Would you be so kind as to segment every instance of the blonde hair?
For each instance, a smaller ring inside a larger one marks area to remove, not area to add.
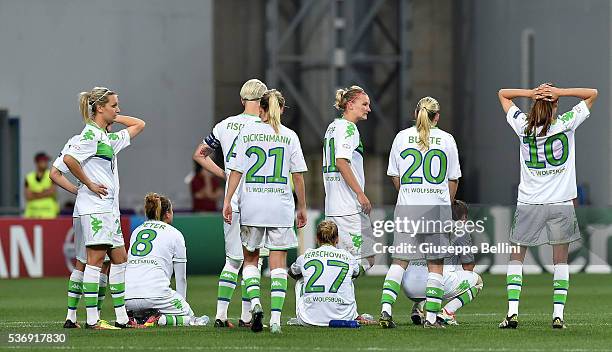
[[[246,82],[242,85],[240,92],[240,96],[242,100],[251,101],[256,101],[261,99],[264,94],[267,90],[267,86],[261,81],[257,79],[251,79]]]
[[[439,112],[440,108],[439,104],[437,100],[431,97],[423,97],[418,103],[416,109],[416,123],[415,125],[419,135],[419,141],[418,143],[422,150],[429,150],[429,142],[430,130],[433,125],[433,120],[437,113]]]
[[[335,97],[335,102],[334,106],[337,110],[342,111],[346,110],[346,105],[350,102],[354,100],[359,94],[365,94],[365,91],[360,87],[355,85],[347,88],[337,89]]]
[[[89,123],[95,115],[96,110],[98,106],[103,106],[109,102],[109,96],[118,94],[117,93],[107,88],[103,87],[95,87],[89,92],[81,92],[79,95],[79,106],[80,112],[83,118],[84,123]]]
[[[317,241],[320,245],[325,244],[329,244],[333,245],[337,242],[338,238],[338,230],[337,226],[334,222],[329,220],[325,220],[320,223],[317,227],[316,237]]]
[[[170,201],[166,196],[160,195],[156,193],[149,193],[145,195],[144,204],[144,208],[147,219],[151,220],[155,220],[162,221],[163,217],[172,209],[172,205]]]
[[[270,124],[273,128],[277,135],[282,124],[280,118],[281,118],[282,110],[285,105],[285,100],[281,93],[275,89],[271,89],[266,91],[262,97],[260,103],[261,108],[267,113],[269,117],[266,123]]]

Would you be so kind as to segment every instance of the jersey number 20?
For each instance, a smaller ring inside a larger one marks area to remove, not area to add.
[[[440,184],[446,179],[447,167],[447,156],[442,150],[436,149],[431,149],[423,156],[421,152],[417,149],[412,148],[408,148],[400,153],[401,158],[405,159],[410,156],[413,160],[411,165],[404,173],[401,178],[401,184],[423,184],[423,178],[419,176],[411,176],[422,166],[423,168],[423,175],[426,181],[431,184]],[[434,158],[438,158],[440,163],[438,175],[434,176],[432,170],[432,162]]]

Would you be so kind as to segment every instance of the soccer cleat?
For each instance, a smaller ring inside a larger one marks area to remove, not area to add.
[[[516,314],[510,315],[512,316],[507,317],[499,324],[499,328],[504,329],[516,329],[518,325],[518,315]]]
[[[125,329],[134,328],[139,329],[146,328],[146,326],[144,325],[138,324],[138,322],[132,317],[131,317],[126,324],[121,324],[117,322],[115,322],[114,326],[119,328],[121,329]]]
[[[252,317],[251,322],[251,331],[256,332],[261,332],[263,329],[263,325],[262,320],[263,322],[264,314],[262,308],[259,304],[255,304],[257,305],[254,305],[251,311]]]
[[[246,322],[241,319],[239,320],[239,324],[238,326],[242,328],[250,328],[251,326],[251,321]]]
[[[437,318],[444,324],[447,325],[459,325],[457,321],[456,322],[456,318],[455,314],[452,314],[445,310],[443,307],[439,314],[438,312]]]
[[[232,323],[228,320],[222,321],[224,320],[216,319],[214,325],[214,327],[219,328],[229,328],[231,329],[235,327],[233,323]]]
[[[161,317],[161,314],[157,313],[150,315],[147,319],[144,324],[145,327],[153,327],[158,325],[158,322]]]
[[[383,328],[387,329],[388,328],[396,328],[396,324],[393,320],[391,315],[384,311],[383,311],[379,319],[379,325]]]
[[[209,323],[210,319],[208,316],[204,315],[200,317],[195,317],[191,325],[194,326],[205,326]]]
[[[423,300],[424,301],[416,302],[414,303],[412,309],[411,315],[411,319],[414,325],[422,325],[424,320],[424,313],[423,309],[425,301]]]
[[[103,330],[120,330],[120,328],[111,325],[107,322],[104,320],[99,320],[96,324],[92,325],[86,324],[85,327],[86,329]]]
[[[424,321],[423,327],[425,328],[440,329],[444,329],[445,327],[442,321],[442,320],[437,318],[435,322],[433,323],[432,323],[427,320]]]
[[[357,316],[355,320],[359,322],[360,325],[375,325],[378,323],[377,322],[372,315],[365,313]]]
[[[67,319],[64,324],[63,327],[64,328],[80,328],[80,326],[77,322],[73,322],[69,319]]]
[[[562,319],[558,317],[555,317],[553,320],[552,325],[553,329],[566,329],[567,327]]]
[[[280,334],[282,332],[281,329],[281,325],[279,324],[274,323],[270,325],[270,330],[272,334]]]
[[[287,321],[286,325],[291,326],[299,326],[301,325],[297,317],[292,317]]]

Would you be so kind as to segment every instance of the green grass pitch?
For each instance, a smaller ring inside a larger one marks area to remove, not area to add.
[[[501,330],[496,327],[506,310],[505,275],[484,275],[484,291],[477,299],[458,313],[459,326],[438,330],[425,329],[409,324],[410,301],[401,296],[394,307],[394,317],[401,325],[395,330],[384,330],[375,325],[354,329],[309,328],[284,326],[282,335],[272,335],[267,330],[257,335],[246,329],[220,330],[211,327],[155,328],[116,331],[62,330],[66,301],[66,279],[28,279],[0,281],[0,335],[5,341],[8,333],[68,332],[68,342],[63,345],[37,347],[37,349],[58,350],[66,349],[91,351],[142,350],[180,351],[187,350],[213,350],[312,351],[323,350],[346,351],[385,351],[389,350],[442,351],[583,351],[612,349],[612,278],[608,275],[575,274],[571,276],[569,296],[565,314],[568,330],[551,330],[552,295],[552,275],[527,275],[524,280],[519,328],[515,330]],[[216,277],[190,276],[188,280],[188,301],[198,316],[204,314],[214,318],[216,299]],[[380,293],[383,277],[364,277],[357,280],[356,289],[359,311],[378,316]],[[292,285],[289,289],[283,315],[283,322],[294,316],[294,296]],[[230,319],[237,322],[240,310],[239,288],[234,295],[235,300],[230,306]],[[262,282],[263,309],[269,308],[269,279]],[[114,318],[109,294],[104,305],[103,318]],[[81,300],[78,314],[79,322],[83,321],[85,314]],[[1,341],[0,350],[17,347]],[[30,344],[19,349],[32,349]]]

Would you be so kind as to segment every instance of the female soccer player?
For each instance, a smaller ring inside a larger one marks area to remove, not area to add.
[[[365,270],[374,264],[374,258],[371,222],[369,216],[372,206],[364,192],[365,182],[363,163],[364,150],[356,124],[360,121],[366,120],[370,109],[370,99],[363,89],[357,86],[337,90],[334,107],[343,114],[327,127],[323,143],[323,178],[325,190],[325,218],[337,224],[339,233],[339,248],[345,249],[358,259],[368,258],[362,262]]]
[[[241,114],[228,117],[215,125],[210,134],[203,140],[194,153],[193,159],[204,168],[221,178],[225,179],[230,172],[226,165],[235,155],[235,141],[243,126],[255,122],[261,122],[259,115],[260,101],[267,89],[266,85],[258,79],[250,79],[242,85],[240,92],[240,97],[244,110]],[[219,328],[226,327],[234,327],[227,317],[228,307],[238,281],[238,274],[243,262],[242,242],[240,236],[240,210],[238,206],[239,189],[232,199],[233,218],[237,220],[230,225],[225,223],[224,230],[226,261],[218,280],[217,311],[214,326]],[[250,309],[250,302],[247,297],[244,282],[242,282],[242,314],[239,322],[239,326],[248,326],[251,318]],[[209,156],[218,149],[225,157],[225,170],[221,169]]]
[[[75,207],[79,216],[80,226],[87,249],[87,263],[83,275],[83,293],[85,297],[87,316],[86,328],[107,329],[108,325],[99,322],[99,316],[97,308],[100,272],[104,258],[107,253],[112,261],[109,278],[109,282],[117,319],[115,326],[120,328],[127,327],[129,319],[125,310],[124,297],[125,271],[127,256],[121,231],[119,215],[114,212],[115,199],[118,195],[119,185],[116,173],[115,153],[111,139],[119,136],[107,134],[107,126],[117,120],[120,110],[117,94],[107,88],[95,87],[92,91],[80,93],[79,104],[80,110],[86,125],[77,142],[70,147],[63,159],[69,170],[82,184],[78,191]],[[140,119],[132,118],[137,124],[127,129],[127,133],[131,139],[143,130],[146,124]]]
[[[296,298],[298,324],[306,326],[328,326],[331,320],[355,320],[357,316],[357,308],[355,300],[353,281],[360,274],[360,265],[356,258],[347,251],[343,249],[336,248],[339,240],[338,229],[334,222],[327,220],[320,223],[317,227],[317,243],[319,247],[315,249],[309,249],[292,264],[289,275],[297,280],[301,278],[307,283]]]
[[[293,228],[295,219],[298,229],[306,225],[306,206],[304,182],[302,173],[307,171],[299,139],[295,132],[281,124],[281,116],[286,102],[281,93],[275,90],[268,90],[260,101],[260,116],[263,123],[252,123],[244,126],[236,142],[236,157],[230,160],[228,168],[231,170],[228,187],[224,202],[223,215],[226,222],[232,224],[234,220],[231,200],[240,183],[241,191],[239,202],[242,244],[244,248],[244,261],[243,276],[252,307],[251,331],[258,332],[262,330],[263,312],[260,301],[260,272],[257,266],[260,248],[264,246],[270,250],[269,260],[271,272],[271,312],[270,327],[272,333],[281,333],[280,319],[287,287],[286,250],[297,247],[297,239]],[[297,197],[297,216],[295,212],[295,205],[289,179],[291,173]]]
[[[75,240],[76,261],[74,269],[71,274],[68,285],[68,311],[64,328],[76,328],[80,327],[77,322],[76,317],[78,303],[82,294],[83,273],[85,269],[86,261],[86,248],[84,244],[84,239],[81,230],[78,213],[75,206],[73,213],[73,228]],[[127,126],[126,128],[116,133],[111,133],[111,125],[107,125],[107,130],[115,155],[130,145],[131,139],[139,134],[144,126],[143,120],[127,116],[118,115],[114,122]],[[78,187],[70,182],[64,175],[69,172],[68,168],[63,161],[63,157],[68,151],[72,145],[78,143],[81,135],[76,135],[69,139],[54,162],[50,173],[50,177],[54,183],[71,193],[77,195],[78,191]],[[106,255],[100,276],[98,296],[98,310],[100,311],[105,297],[108,280],[110,259]],[[117,195],[114,200],[113,211],[120,218],[119,197],[119,191],[117,188]],[[115,180],[118,185],[118,177],[117,158],[116,155],[113,161],[114,175]],[[134,137],[129,137],[131,133]]]
[[[534,89],[501,89],[498,94],[507,121],[519,138],[520,150],[521,180],[518,189],[517,207],[510,235],[510,242],[520,245],[520,253],[511,253],[507,270],[507,285],[508,311],[505,319],[499,324],[499,328],[516,328],[518,324],[518,309],[522,283],[522,267],[527,248],[547,243],[552,245],[554,270],[553,289],[553,328],[565,328],[563,312],[569,286],[568,251],[569,243],[581,239],[574,210],[573,199],[577,197],[575,159],[575,131],[590,114],[590,110],[598,94],[596,89],[578,88],[558,88],[548,84],[544,84]],[[558,98],[563,96],[577,97],[582,100],[571,110],[557,117]],[[527,116],[511,100],[519,97],[531,98],[534,102]]]
[[[198,325],[202,326],[208,323],[208,316],[195,317],[194,313],[185,299],[187,290],[186,271],[187,256],[184,238],[181,232],[172,226],[173,218],[173,212],[172,205],[169,199],[154,193],[150,193],[145,196],[144,209],[147,220],[133,231],[130,240],[129,260],[126,272],[126,285],[125,290],[126,308],[136,316],[151,311],[157,312],[145,322],[145,326],[162,325],[176,325],[181,326]],[[170,283],[173,272],[175,276],[176,291],[171,289]]]
[[[394,235],[394,248],[402,247],[410,249],[393,255],[393,260],[385,279],[381,296],[382,310],[379,322],[383,328],[394,328],[395,324],[392,318],[392,307],[400,290],[403,274],[410,260],[426,259],[428,270],[426,289],[426,320],[423,327],[444,327],[437,320],[437,314],[440,310],[443,296],[443,259],[449,255],[441,249],[450,245],[449,233],[444,230],[444,224],[452,221],[451,204],[454,199],[461,173],[456,144],[453,136],[437,127],[440,116],[440,105],[434,98],[424,97],[418,103],[415,111],[416,125],[397,133],[391,149],[387,173],[391,178],[395,187],[399,191],[394,217],[399,220],[405,220],[414,226],[396,229]],[[421,243],[438,250],[428,251],[422,250]]]

